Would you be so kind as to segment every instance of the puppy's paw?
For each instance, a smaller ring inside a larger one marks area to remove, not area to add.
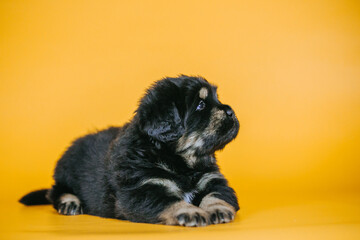
[[[176,216],[177,224],[182,226],[195,227],[205,226],[208,225],[207,222],[208,214],[204,211],[198,208],[194,207],[195,208],[189,208],[181,211],[176,214]]]
[[[218,198],[212,196],[212,194],[208,194],[210,195],[205,196],[202,201],[200,205],[200,207],[206,211],[209,215],[209,219],[211,224],[227,223],[233,220],[234,220],[235,214],[235,209],[231,205],[224,201]]]
[[[160,215],[161,223],[168,225],[177,225],[191,227],[199,227],[208,225],[208,213],[200,208],[188,203],[184,201],[179,202],[175,203],[169,207],[164,210]]]
[[[83,210],[80,201],[75,195],[71,194],[63,194],[60,198],[59,204],[58,207],[58,213],[65,215],[78,215],[83,213]]]
[[[235,215],[235,214],[232,209],[229,208],[221,205],[215,205],[207,209],[207,211],[210,216],[210,223],[212,224],[227,223],[233,220]]]

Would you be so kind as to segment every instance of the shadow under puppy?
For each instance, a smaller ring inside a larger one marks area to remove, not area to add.
[[[131,121],[121,127],[112,127],[80,138],[74,141],[57,163],[54,176],[55,182],[52,188],[32,192],[23,197],[20,202],[26,205],[52,204],[60,214],[69,215],[85,214],[148,223],[160,223],[170,225],[197,226],[231,222],[239,208],[235,193],[219,170],[214,153],[235,138],[239,129],[239,123],[232,109],[218,100],[215,86],[211,85],[203,78],[183,75],[177,78],[166,78],[158,81],[148,89]]]

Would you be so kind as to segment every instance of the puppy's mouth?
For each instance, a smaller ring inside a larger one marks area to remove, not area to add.
[[[214,147],[209,151],[214,152],[223,149],[228,143],[235,139],[239,131],[240,125],[238,120],[235,114],[232,118],[226,121],[226,119],[224,122],[219,128],[216,135],[215,136],[214,143]]]

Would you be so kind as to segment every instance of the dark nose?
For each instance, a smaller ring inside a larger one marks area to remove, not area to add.
[[[226,110],[226,114],[231,117],[232,115],[233,117],[233,111],[231,109],[227,109],[229,110]]]
[[[234,113],[230,106],[226,105],[224,105],[224,110],[229,117],[231,117],[235,114]]]

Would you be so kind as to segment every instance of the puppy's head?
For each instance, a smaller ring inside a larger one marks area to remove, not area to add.
[[[170,147],[174,147],[175,151],[180,154],[200,156],[211,154],[220,149],[236,137],[239,129],[239,123],[231,107],[220,102],[216,93],[217,88],[209,83],[204,79],[200,77],[191,77],[183,75],[177,78],[166,78],[157,82],[147,90],[147,92],[140,102],[137,114],[139,118],[140,130],[146,134],[160,146],[165,144]]]

